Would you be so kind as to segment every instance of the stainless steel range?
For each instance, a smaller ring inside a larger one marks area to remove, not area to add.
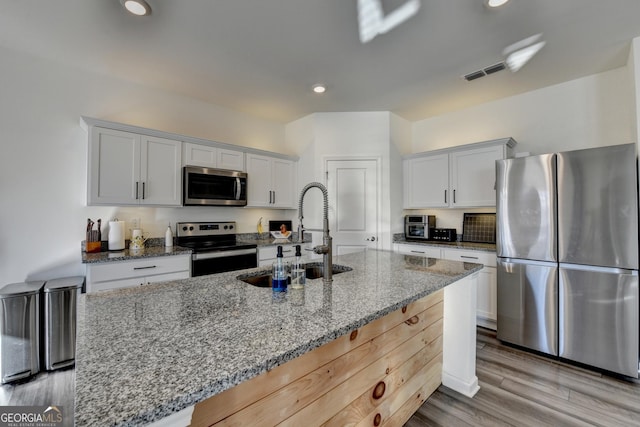
[[[181,222],[176,224],[176,244],[193,249],[191,270],[193,276],[198,276],[242,269],[257,267],[257,245],[237,241],[236,234],[236,222]]]

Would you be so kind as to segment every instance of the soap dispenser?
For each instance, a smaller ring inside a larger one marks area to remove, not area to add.
[[[301,246],[296,244],[295,249],[296,249],[295,256],[291,269],[291,289],[303,289],[306,281],[306,275],[305,266],[303,262],[302,263]]]
[[[282,246],[277,246],[277,255],[276,260],[273,264],[272,271],[272,290],[275,292],[286,292],[287,288],[287,277],[286,264],[283,259],[283,250]]]

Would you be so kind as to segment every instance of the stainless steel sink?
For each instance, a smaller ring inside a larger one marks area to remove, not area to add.
[[[236,279],[240,280],[257,287],[272,287],[272,274],[268,271],[258,271],[258,272],[243,274],[236,277]],[[319,262],[306,263],[306,277],[311,280],[323,277],[323,264]],[[335,264],[333,264],[332,273],[333,275],[353,270],[351,267]]]
[[[306,272],[306,278],[311,279],[323,278],[323,263],[319,262],[313,262],[311,263],[307,263],[305,268]],[[332,264],[332,274],[337,274],[353,270],[351,267],[336,264]]]

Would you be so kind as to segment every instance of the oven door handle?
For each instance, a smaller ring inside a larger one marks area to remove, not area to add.
[[[232,256],[245,255],[253,254],[257,256],[257,249],[241,249],[243,250],[224,251],[220,252],[202,253],[192,254],[192,260],[196,261],[199,260],[228,257]]]

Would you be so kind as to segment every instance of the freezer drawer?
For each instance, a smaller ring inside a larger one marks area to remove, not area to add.
[[[637,271],[608,269],[604,270],[566,268],[560,265],[559,312],[560,329],[559,334],[560,357],[632,377],[638,378],[639,340],[639,292]]]
[[[558,318],[557,314],[558,298],[558,273],[557,264],[498,258],[497,271],[497,338],[503,341],[556,356],[558,355]]]

